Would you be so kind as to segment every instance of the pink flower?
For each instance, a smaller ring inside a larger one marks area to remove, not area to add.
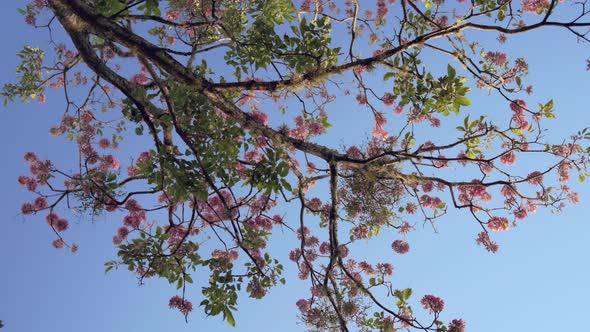
[[[385,1],[386,0],[377,0],[377,19],[381,20],[385,18],[389,12],[389,10]]]
[[[509,151],[501,156],[500,159],[501,163],[502,163],[508,166],[514,165],[516,161],[516,157],[513,151]]]
[[[510,103],[510,107],[513,112],[518,113],[519,113],[523,112],[527,110],[527,106],[526,102],[522,100],[516,99]]]
[[[365,261],[361,261],[358,265],[360,270],[365,273],[368,274],[372,274],[375,272],[371,264],[370,264]]]
[[[150,81],[144,73],[139,73],[134,75],[131,78],[131,82],[136,83],[134,84],[144,85],[148,83]]]
[[[20,176],[19,176],[17,180],[20,185],[22,186],[26,186],[30,179],[29,177],[22,175]]]
[[[42,210],[48,207],[47,199],[44,197],[38,197],[34,200],[33,204],[35,208],[36,211]]]
[[[114,245],[118,245],[117,246],[121,244],[123,240],[119,235],[115,235],[112,240]]]
[[[359,105],[365,105],[367,102],[366,94],[362,93],[358,93],[360,94],[357,94],[356,99]]]
[[[107,47],[103,50],[104,54],[104,55],[107,60],[111,60],[111,59],[115,58],[116,54],[112,48]]]
[[[537,171],[534,171],[527,176],[527,182],[531,184],[543,185],[543,174]]]
[[[319,250],[321,254],[325,255],[329,253],[330,253],[330,244],[327,242],[322,242],[320,245],[320,246]]]
[[[502,196],[508,199],[516,197],[517,194],[515,190],[512,186],[506,185],[504,185],[501,190],[501,192]]]
[[[120,227],[117,232],[117,237],[118,235],[121,239],[125,239],[128,235],[129,233],[129,229],[125,227]]]
[[[311,0],[303,0],[300,6],[300,10],[303,11],[310,11],[311,7]]]
[[[175,308],[177,309],[186,316],[193,310],[193,306],[191,302],[177,295],[174,295],[169,301],[169,307],[171,308]]]
[[[37,188],[38,184],[36,180],[29,178],[28,182],[27,182],[26,186],[29,191],[35,191]]]
[[[289,253],[289,259],[294,262],[298,262],[300,260],[301,256],[301,250],[298,248],[294,249]]]
[[[569,171],[573,168],[570,162],[563,162],[558,166],[558,170],[559,180],[561,182],[568,182],[570,179]]]
[[[394,109],[394,114],[399,115],[401,115],[402,114],[404,110],[403,107],[402,107],[398,105],[398,107],[397,105]]]
[[[499,52],[488,52],[486,55],[486,59],[493,64],[497,66],[504,66],[508,61],[507,55],[505,53]]]
[[[393,94],[389,93],[385,93],[382,98],[381,98],[384,105],[387,106],[392,106],[395,100],[395,98]]]
[[[420,301],[424,308],[425,309],[429,310],[430,313],[440,313],[444,308],[444,301],[440,298],[433,295],[425,295]]]
[[[402,240],[395,240],[392,244],[391,246],[394,251],[400,254],[406,254],[409,250],[410,248],[408,243]]]
[[[118,169],[120,166],[120,162],[117,158],[112,155],[108,155],[103,158],[105,165],[106,166],[111,169],[114,170]]]
[[[63,248],[65,245],[64,241],[61,239],[57,239],[53,241],[52,244],[54,248],[59,249]]]
[[[523,207],[516,209],[513,213],[515,217],[515,218],[520,219],[525,219],[527,216],[527,212]]]
[[[345,245],[340,245],[338,248],[338,253],[341,258],[346,258],[348,256],[349,252],[349,250],[347,246]]]
[[[493,231],[502,232],[508,230],[509,226],[509,222],[507,218],[503,217],[492,217],[488,222],[488,228]]]
[[[31,152],[26,152],[24,156],[25,161],[30,162],[28,163],[36,162],[38,159],[35,153]]]
[[[405,209],[408,214],[415,214],[417,212],[417,208],[418,208],[416,204],[412,202],[406,204]]]
[[[40,10],[44,8],[45,6],[45,1],[43,0],[35,0],[33,1],[35,8],[36,6],[36,9]]]
[[[375,124],[372,133],[374,137],[380,140],[384,141],[388,139],[389,137],[389,132],[384,129],[384,125],[388,123],[386,119],[381,112],[376,112],[374,118]]]
[[[250,114],[254,121],[258,123],[263,125],[267,125],[268,123],[268,116],[266,113],[259,111],[255,111],[257,110],[253,111]]]
[[[410,232],[413,227],[407,222],[404,222],[399,226],[398,231],[401,234],[406,234]]]
[[[28,215],[32,214],[35,210],[34,206],[30,203],[25,203],[21,205],[21,213],[24,215]]]
[[[478,245],[483,245],[486,249],[488,251],[495,253],[498,251],[499,247],[495,242],[491,241],[491,240],[486,232],[480,232],[477,237],[476,242]]]
[[[451,321],[448,326],[448,332],[464,332],[465,330],[465,323],[463,320],[459,319],[455,319]]]
[[[324,133],[325,133],[325,129],[323,125],[321,123],[317,122],[311,122],[308,127],[312,135],[320,135]]]
[[[103,138],[98,142],[98,146],[103,149],[106,149],[110,147],[110,141],[108,140],[109,139]]]
[[[47,224],[52,227],[55,227],[55,225],[59,219],[59,216],[55,213],[52,212],[47,215],[46,220]]]
[[[549,8],[550,2],[549,0],[524,0],[522,3],[522,11],[530,13],[539,14],[543,12]]]
[[[384,275],[389,276],[393,275],[393,267],[391,264],[387,263],[378,263],[376,266],[377,270]]]
[[[65,231],[69,228],[69,224],[68,220],[64,219],[59,219],[54,223],[54,227],[56,231],[61,232]]]
[[[301,312],[304,313],[308,311],[310,307],[311,303],[310,301],[303,299],[301,299],[296,302],[296,305]]]

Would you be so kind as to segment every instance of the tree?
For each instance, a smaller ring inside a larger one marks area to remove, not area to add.
[[[207,315],[221,315],[232,326],[239,293],[261,299],[275,285],[286,282],[282,263],[272,249],[273,233],[282,232],[299,240],[288,256],[299,271],[298,277],[309,282],[311,293],[296,302],[301,319],[313,330],[366,330],[393,331],[397,329],[464,331],[462,319],[442,322],[443,299],[431,294],[415,299],[411,289],[396,290],[391,280],[393,268],[389,262],[358,262],[349,248],[393,229],[400,234],[390,243],[394,253],[405,254],[411,249],[404,237],[419,220],[432,224],[450,208],[465,210],[482,229],[475,241],[490,253],[499,250],[489,232],[505,231],[541,207],[560,211],[567,202],[578,203],[578,195],[567,186],[572,169],[584,180],[589,150],[580,144],[590,136],[585,129],[560,143],[545,142],[543,122],[554,117],[552,99],[529,108],[532,87],[524,83],[528,69],[525,59],[510,60],[509,55],[478,42],[482,34],[498,34],[500,43],[509,36],[551,26],[569,30],[579,40],[588,41],[584,29],[590,26],[584,4],[565,4],[554,1],[480,1],[451,3],[378,0],[374,3],[321,1],[155,0],[129,1],[35,0],[22,10],[28,24],[51,30],[63,29],[72,43],[69,47],[54,40],[51,61],[40,48],[24,47],[17,82],[5,84],[2,94],[7,102],[20,98],[45,102],[46,89],[64,89],[66,101],[64,116],[50,132],[78,143],[80,158],[77,172],[70,173],[31,152],[25,154],[31,172],[17,180],[37,196],[21,208],[22,215],[42,215],[56,236],[52,246],[76,251],[78,247],[66,234],[70,222],[62,214],[64,206],[90,215],[122,212],[121,227],[111,240],[119,248],[118,259],[106,263],[106,270],[125,266],[140,278],[162,277],[181,290],[168,304],[186,316],[194,309],[191,299],[200,299],[188,284],[201,285],[201,305]],[[339,128],[332,106],[336,98],[354,101],[351,107],[375,122],[366,143],[342,147],[324,138]],[[504,115],[475,116],[468,96],[471,85],[506,99]],[[130,128],[146,145],[138,156],[120,155]],[[519,160],[531,160],[539,167],[521,169],[513,165]],[[208,269],[209,279],[192,281],[196,270]],[[438,139],[429,134],[429,126],[441,131]],[[421,306],[430,319],[417,319]],[[274,212],[285,206],[291,211],[283,215]],[[125,171],[121,161],[131,161]]]

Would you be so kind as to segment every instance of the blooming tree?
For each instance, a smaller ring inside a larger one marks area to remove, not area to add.
[[[262,299],[275,285],[289,281],[283,274],[283,254],[273,250],[276,231],[298,241],[287,256],[301,280],[309,282],[309,295],[294,301],[301,318],[312,331],[384,331],[407,330],[465,331],[463,319],[440,316],[446,303],[436,295],[426,294],[414,299],[412,289],[395,289],[391,257],[412,251],[406,237],[417,222],[433,223],[451,208],[464,211],[481,229],[474,241],[492,254],[500,249],[491,233],[506,231],[542,207],[556,211],[580,199],[568,186],[573,171],[584,180],[589,151],[580,142],[590,137],[585,129],[560,142],[545,142],[543,122],[555,117],[553,100],[537,100],[526,82],[527,61],[501,52],[502,44],[508,36],[548,27],[567,29],[578,40],[587,41],[588,13],[585,3],[550,0],[395,1],[265,0],[33,0],[22,11],[28,24],[51,31],[51,49],[26,47],[18,54],[22,59],[15,82],[6,84],[1,92],[7,102],[20,98],[45,102],[48,88],[64,90],[65,110],[49,133],[76,142],[80,158],[75,173],[62,170],[69,168],[30,151],[24,155],[31,171],[17,181],[35,195],[22,205],[21,214],[44,218],[55,237],[52,246],[74,252],[79,248],[68,235],[69,222],[64,207],[84,213],[121,215],[120,227],[111,240],[119,250],[117,259],[106,263],[107,271],[124,265],[141,279],[163,277],[180,290],[170,298],[169,306],[188,316],[196,299],[207,315],[221,315],[232,326],[239,294]],[[372,128],[353,145],[339,146],[331,135],[342,123],[336,114],[344,112],[373,121]],[[391,256],[360,260],[351,248],[353,243],[391,234]],[[468,94],[473,87],[505,99],[505,107],[492,116],[475,116]],[[131,155],[125,153],[129,129],[143,141],[143,152]],[[488,35],[498,38],[492,44],[478,43],[478,38]],[[210,278],[192,281],[197,272],[206,270]],[[345,101],[349,109],[335,109],[336,100]],[[64,30],[66,39],[60,41],[56,30]]]

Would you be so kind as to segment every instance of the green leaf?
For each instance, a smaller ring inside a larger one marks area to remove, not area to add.
[[[232,313],[230,309],[224,308],[224,316],[230,326],[235,327],[236,323]]]
[[[456,77],[456,70],[449,64],[448,63],[447,70],[447,74],[449,79],[452,80]]]
[[[408,288],[404,289],[402,293],[403,297],[404,300],[408,300],[411,296],[412,294],[412,290],[411,288]]]
[[[459,97],[455,100],[462,106],[467,106],[471,105],[471,100],[465,97]]]
[[[384,74],[383,79],[385,81],[386,81],[394,77],[395,75],[395,73],[393,72],[388,72]]]

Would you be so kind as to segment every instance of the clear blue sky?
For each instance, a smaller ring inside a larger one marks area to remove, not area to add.
[[[6,323],[5,331],[23,332],[50,331],[72,332],[77,331],[267,331],[300,331],[305,328],[297,323],[295,301],[307,291],[296,278],[291,278],[286,286],[278,286],[262,302],[241,297],[236,328],[231,328],[218,317],[206,319],[198,307],[186,324],[179,313],[168,309],[167,302],[176,289],[159,280],[148,280],[145,286],[138,286],[136,278],[126,271],[116,271],[105,275],[103,263],[116,257],[116,249],[110,242],[118,221],[99,216],[94,222],[85,217],[73,223],[68,235],[81,245],[80,251],[74,255],[51,248],[52,235],[41,217],[23,218],[19,213],[19,206],[32,197],[16,183],[17,176],[28,172],[22,156],[26,151],[36,151],[42,157],[60,161],[64,168],[70,167],[75,160],[74,147],[63,139],[50,137],[47,130],[57,122],[63,111],[63,100],[51,97],[46,105],[13,103],[0,111],[0,150],[4,156],[0,178],[0,206],[2,225],[0,233],[0,319]],[[494,237],[502,248],[498,254],[491,255],[475,245],[476,225],[466,215],[453,212],[437,222],[439,232],[435,235],[429,227],[419,227],[408,237],[413,249],[405,256],[394,255],[388,247],[389,239],[376,244],[394,265],[394,285],[398,288],[413,287],[417,296],[427,293],[437,294],[445,300],[444,321],[461,316],[467,323],[468,331],[482,332],[503,331],[579,331],[584,328],[590,305],[590,277],[588,235],[590,231],[590,191],[587,185],[573,184],[582,196],[582,203],[568,208],[560,216],[541,211],[521,223],[520,227]],[[588,92],[590,73],[586,72],[584,59],[589,56],[588,45],[577,45],[575,38],[561,31],[546,30],[510,40],[504,47],[494,43],[498,49],[508,48],[507,53],[527,57],[531,74],[528,79],[535,85],[535,95],[529,100],[542,102],[552,97],[556,102],[558,119],[549,125],[551,131],[548,135],[556,140],[589,125]],[[46,46],[48,38],[45,31],[34,31],[15,10],[22,1],[3,1],[0,5],[0,28],[4,33],[0,72],[1,84],[11,80],[17,61],[15,54],[23,45]],[[503,112],[508,116],[507,105],[498,98],[474,92],[472,112],[488,114]],[[196,306],[200,302],[198,289],[189,294]],[[339,130],[343,135],[354,128],[350,125]],[[446,58],[440,68],[446,68]],[[346,136],[337,141],[348,141]]]

